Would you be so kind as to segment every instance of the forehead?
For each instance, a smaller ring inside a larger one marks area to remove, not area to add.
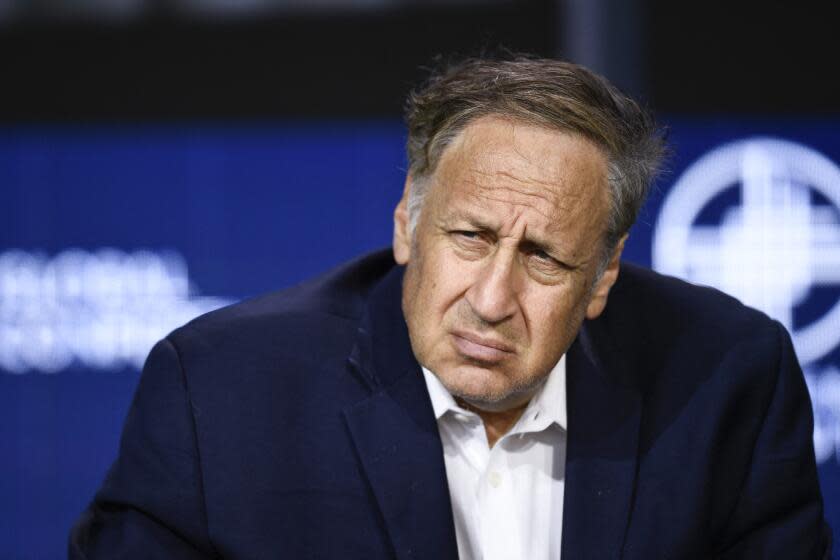
[[[484,210],[515,213],[528,211],[544,218],[546,227],[552,229],[572,224],[583,228],[600,226],[609,202],[605,156],[596,145],[580,135],[551,129],[495,116],[487,116],[470,123],[445,150],[435,172],[435,183],[441,184],[440,192],[450,202],[465,201]]]

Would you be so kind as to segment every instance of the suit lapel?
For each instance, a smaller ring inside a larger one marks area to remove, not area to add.
[[[632,361],[630,356],[619,353],[613,345],[614,335],[607,331],[605,320],[585,324],[567,355],[567,386],[568,434],[562,544],[562,558],[619,558],[628,524],[636,478],[639,434],[642,403],[640,391],[631,384],[630,373],[626,365]]]
[[[350,356],[351,365],[373,391],[369,397],[344,410],[344,415],[361,462],[381,512],[397,557],[401,559],[419,558],[457,559],[457,547],[442,449],[437,426],[421,370],[413,356],[401,308],[401,290],[402,268],[394,268],[371,294],[366,315],[361,323],[356,344]]]

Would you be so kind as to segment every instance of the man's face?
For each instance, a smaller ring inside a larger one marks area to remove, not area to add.
[[[504,410],[527,402],[574,339],[585,316],[594,318],[602,311],[608,291],[616,279],[621,245],[616,250],[605,273],[596,282],[609,206],[605,157],[595,145],[582,137],[496,117],[483,117],[468,125],[445,150],[434,173],[413,236],[408,229],[405,195],[395,213],[394,251],[397,262],[406,265],[402,304],[414,353],[419,362],[436,374],[451,393],[484,410]]]

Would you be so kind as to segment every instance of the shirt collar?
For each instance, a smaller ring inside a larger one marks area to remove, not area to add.
[[[449,411],[454,411],[463,412],[456,402],[453,397],[444,386],[437,376],[425,367],[422,367],[422,369],[436,420],[438,420]]]
[[[564,354],[549,374],[545,382],[532,399],[512,432],[538,431],[552,424],[556,424],[565,430],[567,426],[566,385],[566,355]],[[422,367],[423,373],[436,420],[440,420],[448,411],[471,414],[459,406],[453,397],[441,382],[436,375],[426,368]]]
[[[519,421],[513,428],[512,433],[532,431],[540,431],[554,423],[565,431],[567,428],[566,383],[566,355],[564,354],[549,374],[547,380],[532,399]]]

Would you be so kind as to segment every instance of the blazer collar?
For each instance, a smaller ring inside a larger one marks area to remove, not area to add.
[[[394,267],[371,293],[367,311],[360,324],[356,344],[349,358],[351,364],[371,390],[370,397],[344,409],[344,415],[363,467],[383,517],[386,528],[398,559],[428,559],[457,560],[457,546],[442,448],[431,404],[419,364],[414,358],[401,307],[403,267]]]
[[[371,293],[366,314],[361,321],[356,344],[348,360],[372,392],[369,397],[343,410],[345,418],[398,558],[457,559],[457,547],[442,448],[432,406],[419,364],[415,361],[401,307],[403,267],[394,267]],[[611,326],[608,318],[586,323],[567,353],[567,411],[568,431],[562,545],[563,558],[619,557],[628,524],[636,478],[642,398],[629,365],[634,360],[614,343],[621,330]]]

